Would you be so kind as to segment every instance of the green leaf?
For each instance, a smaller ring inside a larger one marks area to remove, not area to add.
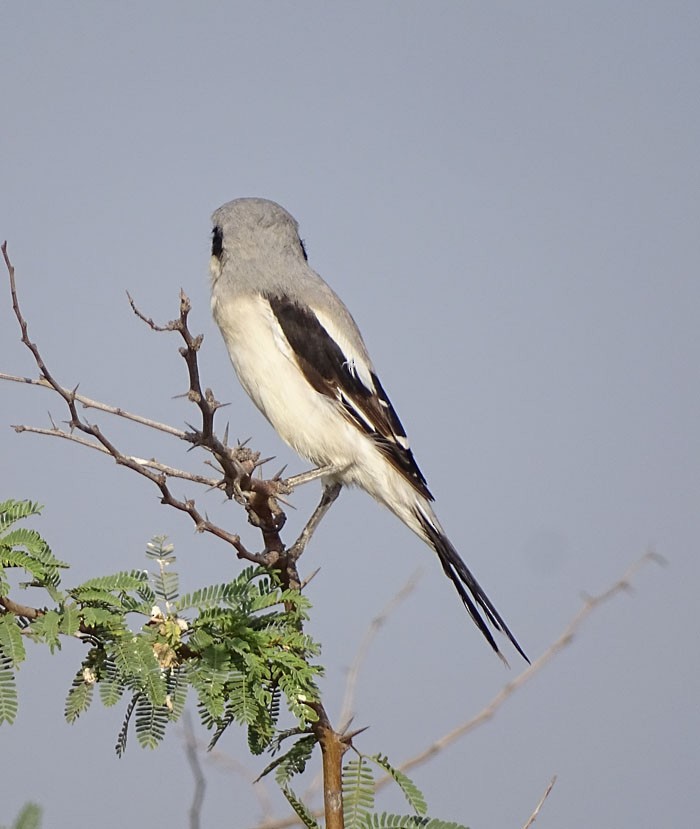
[[[200,707],[208,716],[208,722],[202,719],[206,726],[218,720],[224,715],[226,701],[224,695],[224,689],[227,677],[227,672],[211,667],[203,662],[188,665],[188,673],[191,685],[197,693]],[[202,716],[202,710],[200,710],[200,716]]]
[[[38,638],[48,644],[50,649],[51,653],[60,648],[59,631],[61,616],[56,610],[48,610],[30,622],[30,630],[33,637]]]
[[[17,693],[14,674],[12,669],[13,665],[12,659],[5,654],[1,647],[0,650],[0,724],[3,722],[13,723],[15,719],[18,707]]]
[[[253,755],[260,755],[271,745],[274,736],[274,732],[264,720],[260,721],[250,725],[248,729],[247,738],[249,749]]]
[[[156,597],[168,603],[172,603],[177,599],[179,588],[179,578],[176,573],[163,571],[164,572],[153,575],[153,587]]]
[[[99,672],[99,681],[98,686],[101,702],[106,707],[113,707],[121,698],[125,689],[125,685],[112,659],[105,658]]]
[[[411,815],[407,816],[383,813],[376,815],[372,815],[365,825],[363,829],[468,829],[468,827],[452,822],[447,822],[432,818]]]
[[[114,653],[115,664],[122,678],[130,685],[144,694],[152,705],[161,706],[165,703],[166,686],[164,677],[150,644],[144,636],[131,636],[127,635],[119,638],[115,644]]]
[[[294,775],[303,773],[310,758],[318,739],[313,735],[307,735],[298,740],[286,753],[278,757],[263,770],[258,779],[262,779],[274,769],[276,782],[283,788]]]
[[[12,829],[39,829],[41,824],[42,810],[37,804],[29,803],[24,806],[13,824]]]
[[[155,600],[155,595],[148,582],[149,574],[142,570],[120,571],[111,575],[93,578],[71,589],[68,593],[82,604],[98,603],[121,608],[125,606],[130,609],[136,606],[141,607],[148,613]],[[136,602],[136,597],[141,600]]]
[[[210,608],[219,607],[224,601],[230,585],[224,584],[219,584],[206,587],[184,596],[179,599],[176,604],[176,610],[179,611],[195,608],[200,612]]]
[[[92,669],[84,665],[77,673],[74,678],[66,699],[64,713],[67,723],[73,723],[90,705],[93,698],[96,679]]]
[[[115,751],[118,757],[122,757],[126,749],[128,734],[128,729],[131,718],[137,703],[142,694],[136,693],[129,702],[121,728],[118,735],[115,747]]]
[[[173,555],[174,545],[166,543],[167,535],[160,535],[152,538],[150,542],[147,544],[145,553],[147,557],[155,559],[167,560],[174,563],[177,558]]]
[[[84,624],[87,628],[106,629],[114,631],[125,630],[125,626],[122,614],[110,609],[99,607],[84,607],[81,612]]]
[[[82,620],[80,612],[77,606],[73,603],[69,603],[63,607],[59,624],[59,632],[64,635],[73,636],[80,630],[80,625]]]
[[[146,553],[147,557],[155,560],[158,566],[158,572],[152,574],[152,579],[156,596],[168,605],[177,599],[179,591],[179,579],[178,574],[167,569],[176,563],[176,558],[173,554],[174,546],[166,543],[166,536],[157,536],[152,539],[147,546]]]
[[[402,772],[392,766],[389,762],[387,757],[379,754],[369,758],[390,774],[402,791],[412,809],[419,815],[425,815],[427,812],[427,804],[422,793],[414,783]]]
[[[346,829],[362,829],[366,824],[374,805],[374,777],[368,762],[363,756],[359,756],[346,764],[343,769],[342,778],[343,806]]]
[[[0,503],[0,530],[4,530],[17,521],[40,513],[44,506],[27,500],[17,501],[11,499]]]
[[[282,791],[288,801],[304,825],[310,829],[319,829],[321,828],[308,809],[288,786],[283,786]]]
[[[186,702],[189,686],[187,672],[181,665],[170,670],[166,683],[167,687],[166,705],[169,710],[169,719],[176,722],[182,714]]]
[[[6,614],[0,617],[0,649],[6,658],[10,660],[12,667],[17,667],[25,660],[26,654],[22,634],[15,618],[10,614]]]
[[[230,677],[226,685],[228,700],[228,706],[238,722],[249,725],[255,723],[259,718],[261,712],[247,678],[243,673],[235,672]]]
[[[162,740],[169,717],[169,711],[165,705],[155,706],[144,696],[140,696],[136,704],[134,720],[137,738],[141,746],[145,748],[155,749]]]
[[[38,583],[45,584],[57,585],[60,579],[60,569],[65,569],[68,565],[55,557],[47,543],[36,530],[25,528],[18,528],[6,533],[0,539],[0,562],[5,566],[17,566],[21,567],[31,574]],[[18,548],[24,548],[28,558],[21,562],[14,562],[11,557],[12,551],[19,552]]]

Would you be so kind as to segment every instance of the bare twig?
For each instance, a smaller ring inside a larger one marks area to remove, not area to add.
[[[557,779],[556,775],[554,775],[548,785],[545,791],[530,817],[524,825],[522,829],[528,829],[535,822],[544,803],[553,789]]]
[[[175,468],[162,463],[154,459],[144,459],[133,456],[125,456],[135,463],[156,471],[164,473],[168,477],[172,477],[186,480],[213,488],[217,488],[220,484],[219,480]],[[13,425],[12,428],[19,433],[24,432],[48,436],[62,438],[108,455],[112,454],[103,446],[78,435],[63,431],[57,427],[49,428],[36,427],[23,425]]]
[[[102,431],[97,425],[93,425],[82,419],[77,410],[77,392],[62,386],[50,372],[37,346],[29,339],[27,322],[22,314],[17,294],[14,268],[7,253],[7,246],[3,243],[2,251],[9,276],[13,310],[21,331],[21,341],[32,353],[40,374],[40,382],[32,382],[32,385],[46,385],[62,398],[68,409],[70,417],[68,423],[71,432],[75,430],[93,439],[84,441],[84,445],[101,446],[118,464],[126,467],[154,483],[160,489],[162,502],[189,515],[198,531],[211,533],[233,546],[240,557],[262,565],[273,566],[278,556],[259,554],[250,553],[241,542],[239,537],[210,522],[197,510],[194,501],[177,499],[168,488],[167,473],[157,468],[151,468],[141,460],[122,453]],[[231,495],[239,480],[249,480],[257,456],[247,450],[244,461],[239,460],[234,449],[230,450],[214,438],[209,441],[207,448],[213,451],[227,478],[226,484],[227,494]],[[199,340],[186,331],[183,335],[192,353],[196,356]],[[186,319],[189,308],[184,293],[181,297],[181,324],[186,330]],[[191,443],[197,445],[199,433],[188,433],[177,430],[176,434]],[[210,394],[207,398],[208,413],[212,418],[216,409]],[[55,436],[66,436],[57,428],[43,432]],[[198,384],[198,374],[190,369],[190,374]],[[256,496],[260,487],[251,486],[252,495]],[[121,409],[115,409],[109,413],[123,413]],[[102,403],[99,407],[105,412],[108,408]]]
[[[525,684],[562,650],[570,645],[586,618],[603,604],[611,600],[621,593],[630,591],[632,581],[641,568],[651,562],[664,564],[665,560],[656,553],[648,552],[628,568],[621,578],[605,591],[595,596],[585,597],[583,606],[561,634],[546,651],[514,680],[506,685],[481,712],[466,722],[458,726],[436,741],[418,754],[396,767],[404,772],[424,764],[454,742],[493,717],[496,712],[511,695]],[[256,829],[285,829],[299,824],[298,818],[294,816],[263,822]],[[387,774],[375,782],[375,791],[381,789],[393,779]],[[322,809],[311,812],[315,817],[324,815]],[[536,817],[544,797],[533,814]],[[547,797],[551,790],[552,782],[545,794]]]
[[[239,776],[252,787],[252,790],[257,798],[261,813],[269,819],[272,814],[272,799],[270,790],[266,780],[262,780],[242,762],[217,748],[209,748],[209,740],[200,740],[192,733],[193,745],[204,762],[216,770],[226,774],[234,774]]]
[[[344,733],[349,729],[353,716],[352,712],[357,682],[366,657],[374,640],[389,617],[401,602],[414,590],[417,585],[420,571],[415,571],[406,582],[370,622],[361,641],[347,675],[344,695],[338,720],[340,724],[340,732]],[[320,771],[309,784],[304,793],[304,800],[307,801],[314,797],[322,784],[322,777]]]
[[[387,620],[401,602],[405,600],[415,588],[419,579],[420,571],[415,571],[400,589],[387,603],[373,619],[368,626],[350,667],[348,671],[345,687],[345,691],[340,714],[338,719],[341,724],[341,730],[347,728],[352,717],[356,687],[359,675],[372,643]]]
[[[185,737],[185,753],[194,778],[194,791],[189,813],[190,829],[200,829],[201,812],[206,786],[206,781],[199,762],[198,751],[192,725],[190,712],[186,710],[183,715],[183,725]]]
[[[137,307],[132,297],[126,292],[133,312],[152,329],[157,332],[165,332],[174,331],[180,334],[185,343],[185,348],[180,349],[180,353],[187,365],[190,382],[188,394],[189,399],[199,407],[202,417],[202,428],[197,443],[201,442],[207,446],[210,439],[215,438],[213,424],[216,410],[223,405],[215,400],[214,396],[210,389],[203,392],[201,386],[197,357],[200,348],[203,341],[203,335],[194,335],[189,331],[188,318],[191,308],[191,303],[185,292],[181,288],[180,293],[180,317],[161,326],[157,325],[152,319],[146,317]]]
[[[265,566],[288,570],[290,586],[297,587],[300,581],[296,572],[296,562],[325,511],[315,513],[290,552],[286,553],[279,533],[287,518],[277,502],[281,495],[290,491],[296,481],[290,484],[276,478],[268,481],[252,476],[253,471],[261,464],[259,455],[242,445],[227,446],[227,431],[223,442],[214,433],[214,415],[220,407],[211,390],[202,388],[197,360],[203,337],[190,333],[188,319],[191,306],[187,294],[180,290],[180,317],[161,326],[141,312],[129,295],[132,310],[153,330],[179,333],[186,345],[179,350],[187,366],[189,381],[188,398],[198,406],[202,421],[201,428],[185,431],[87,397],[61,385],[50,372],[38,348],[29,338],[27,322],[22,314],[16,289],[15,272],[4,243],[2,251],[9,276],[13,310],[21,331],[21,341],[30,351],[39,370],[39,379],[0,374],[0,379],[48,388],[61,397],[70,412],[66,430],[60,429],[52,422],[52,429],[21,425],[13,427],[19,432],[28,432],[67,439],[109,455],[118,463],[147,478],[159,488],[162,502],[189,515],[198,530],[213,534],[232,545],[240,557]],[[194,446],[201,446],[212,453],[223,476],[220,481],[174,468],[155,459],[145,460],[120,451],[98,426],[91,424],[78,415],[77,404],[130,420],[144,426],[165,432]],[[250,522],[261,530],[265,545],[263,553],[250,553],[241,543],[239,537],[214,525],[202,516],[192,500],[176,499],[168,487],[168,478],[179,478],[210,487],[218,488],[244,505]]]
[[[514,692],[522,687],[563,649],[570,645],[583,623],[593,611],[622,592],[628,592],[631,588],[631,581],[642,567],[651,562],[665,563],[664,559],[656,553],[648,552],[628,568],[621,578],[601,594],[586,597],[582,607],[555,642],[537,659],[514,680],[506,684],[487,706],[474,717],[450,731],[418,754],[398,766],[399,770],[405,772],[423,764],[457,740],[492,718],[496,712]],[[391,776],[387,775],[377,780],[376,789],[380,789],[391,781]]]
[[[169,434],[180,439],[187,440],[187,432],[174,427],[128,411],[122,408],[91,399],[77,392],[73,392],[74,399],[87,409],[94,409],[126,419],[147,427]],[[0,372],[0,380],[42,387],[54,390],[52,385],[43,377],[37,379],[7,374]]]

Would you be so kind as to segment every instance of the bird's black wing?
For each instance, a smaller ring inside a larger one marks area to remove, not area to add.
[[[311,386],[318,392],[338,401],[345,416],[356,426],[372,438],[381,452],[400,474],[425,498],[433,500],[425,479],[418,466],[409,447],[405,431],[376,374],[368,369],[372,387],[368,387],[361,378],[352,360],[332,337],[311,308],[302,305],[285,296],[276,295],[267,297],[277,321],[296,358],[298,366]]]

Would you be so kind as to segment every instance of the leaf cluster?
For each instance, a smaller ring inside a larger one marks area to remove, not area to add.
[[[0,503],[0,722],[13,722],[18,708],[14,672],[26,658],[25,637],[59,651],[63,636],[77,637],[89,646],[74,677],[65,702],[65,718],[72,723],[94,702],[96,687],[102,704],[109,707],[126,700],[125,716],[116,741],[117,754],[124,753],[131,724],[142,747],[155,748],[163,739],[167,726],[181,717],[189,690],[194,692],[201,721],[212,732],[211,747],[234,722],[246,727],[251,753],[269,752],[274,758],[260,776],[271,772],[305,827],[320,829],[315,817],[290,786],[291,779],[304,772],[318,739],[311,726],[317,717],[313,704],[320,701],[316,681],[322,670],[312,662],[320,647],[302,630],[310,608],[307,598],[297,590],[283,590],[274,574],[258,566],[247,567],[233,581],[205,587],[180,597],[173,546],[157,536],[146,547],[149,569],[126,571],[91,579],[68,589],[61,584],[61,572],[68,566],[54,557],[46,541],[34,530],[13,527],[17,521],[36,515],[42,509],[29,501]],[[413,782],[381,755],[365,756],[353,749],[357,755],[344,766],[341,779],[346,829],[465,829],[461,826],[427,817],[426,800]],[[407,799],[412,815],[374,813],[375,783],[374,772],[377,768],[390,774]],[[53,605],[39,609],[8,601],[9,573],[20,571],[29,577],[20,587],[43,588]],[[282,700],[297,724],[282,730],[279,723]],[[20,826],[35,827],[39,816],[34,810]],[[293,736],[297,740],[282,754],[281,745]]]
[[[344,765],[342,772],[343,813],[345,829],[468,829],[462,825],[452,822],[447,822],[427,816],[427,804],[421,791],[405,774],[391,765],[387,757],[380,754],[370,756],[355,752],[356,756]],[[405,797],[413,813],[406,815],[374,812],[375,800],[375,768],[389,773]],[[320,825],[306,806],[289,787],[287,780],[277,771],[276,776],[286,798],[304,825],[310,829],[320,829]],[[290,753],[305,753],[300,739]]]
[[[343,768],[343,796],[345,829],[437,829],[467,829],[460,824],[438,820],[427,816],[427,803],[421,791],[405,774],[391,765],[387,757],[380,754],[369,756],[358,753],[356,757],[349,761]],[[377,767],[391,776],[404,795],[413,813],[408,815],[399,815],[387,813],[374,813],[375,778],[373,773]]]
[[[0,611],[0,721],[13,722],[18,709],[14,672],[26,657],[24,641],[27,637],[58,650],[63,636],[79,637],[90,646],[74,677],[65,704],[65,718],[72,723],[92,704],[97,687],[102,704],[109,707],[127,698],[125,718],[116,743],[117,754],[124,752],[131,722],[140,745],[154,749],[163,738],[167,725],[180,717],[190,688],[195,693],[201,721],[213,731],[212,746],[233,722],[247,727],[250,750],[257,755],[272,746],[277,734],[282,698],[302,731],[317,717],[308,703],[319,699],[315,680],[322,670],[311,662],[320,649],[301,627],[309,608],[308,600],[299,592],[282,590],[275,576],[259,567],[248,567],[230,582],[209,586],[180,597],[173,547],[156,537],[145,550],[154,571],[126,571],[91,579],[74,587],[62,588],[60,574],[66,565],[54,558],[47,543],[33,530],[11,528],[16,521],[37,514],[39,506],[28,502],[7,502],[0,506],[0,527],[6,530],[0,538],[0,598],[9,592],[8,570],[20,569],[30,577],[24,586],[45,588],[54,605],[24,616]]]

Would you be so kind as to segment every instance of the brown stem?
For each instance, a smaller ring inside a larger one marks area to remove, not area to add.
[[[318,721],[311,726],[321,748],[324,789],[325,825],[326,829],[344,829],[344,823],[342,789],[342,758],[349,745],[349,741],[333,729],[321,703],[314,703],[310,705],[316,712],[318,716]]]
[[[0,607],[4,608],[5,611],[11,614],[32,620],[44,615],[44,611],[40,609],[27,606],[15,602],[5,595],[4,597],[0,597]]]

